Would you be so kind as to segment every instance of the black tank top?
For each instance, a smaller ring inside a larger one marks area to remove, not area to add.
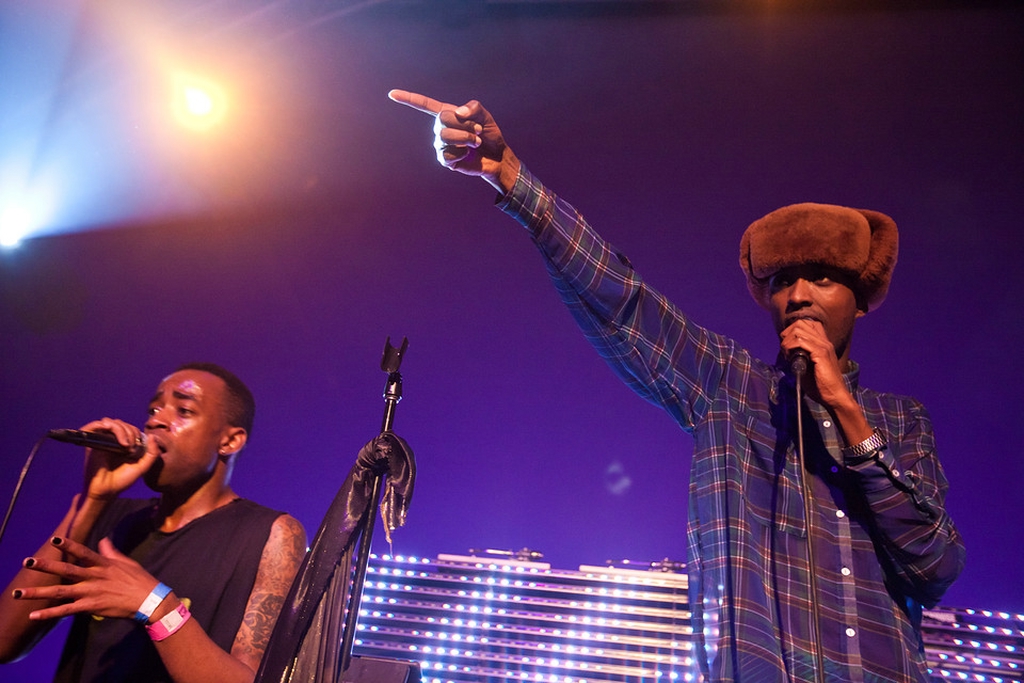
[[[213,641],[225,651],[229,651],[239,628],[271,527],[281,513],[244,499],[238,499],[201,517],[171,534],[154,530],[152,519],[156,499],[118,499],[104,512],[87,542],[94,550],[102,537],[109,536],[120,551],[137,561],[159,580],[172,588]],[[74,619],[54,680],[58,683],[157,683],[171,680],[143,626],[130,619],[105,619],[79,613]]]

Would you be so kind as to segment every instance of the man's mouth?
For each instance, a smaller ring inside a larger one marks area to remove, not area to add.
[[[788,327],[800,320],[807,320],[823,324],[819,318],[813,315],[807,314],[796,314],[798,315],[788,316],[784,320],[784,326]]]
[[[162,454],[167,452],[168,448],[167,444],[163,442],[162,438],[158,438],[151,433],[147,434],[147,439],[152,441],[156,444],[158,451]]]

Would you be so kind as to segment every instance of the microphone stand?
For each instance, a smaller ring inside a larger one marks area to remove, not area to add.
[[[811,615],[813,634],[812,642],[815,648],[816,666],[815,680],[825,682],[825,675],[823,645],[820,628],[820,610],[814,556],[812,529],[812,510],[809,479],[810,473],[805,457],[802,411],[803,406],[802,381],[808,369],[807,358],[797,357],[791,364],[795,379],[797,422],[797,445],[802,497],[804,501],[807,542],[807,552]]]
[[[352,590],[344,626],[341,648],[340,671],[345,672],[351,664],[352,650],[365,576],[368,565],[373,531],[376,517],[375,512],[379,508],[384,476],[388,469],[387,464],[378,462],[375,468],[370,497],[371,504],[366,511],[365,525],[361,538],[352,581]],[[402,397],[402,377],[398,370],[408,345],[408,339],[404,338],[400,348],[392,347],[389,336],[386,340],[381,363],[381,369],[388,373],[384,393],[385,407],[381,430],[383,432],[391,431],[396,407]]]

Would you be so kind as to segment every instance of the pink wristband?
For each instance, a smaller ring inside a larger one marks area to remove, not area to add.
[[[175,633],[187,622],[191,615],[184,603],[180,603],[176,610],[170,612],[157,622],[150,625],[146,625],[146,629],[152,641],[157,642],[164,640]]]

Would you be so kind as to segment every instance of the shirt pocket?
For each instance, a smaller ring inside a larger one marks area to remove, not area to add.
[[[751,518],[763,526],[802,537],[806,535],[806,523],[796,459],[788,454],[791,438],[787,432],[778,430],[771,424],[750,416],[745,422],[738,422],[739,440],[737,451],[741,470],[744,507]]]

